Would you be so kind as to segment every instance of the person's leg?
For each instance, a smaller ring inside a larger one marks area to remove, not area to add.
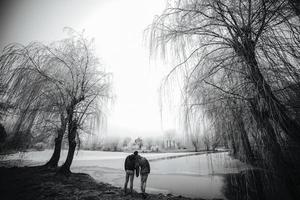
[[[145,193],[146,185],[146,181],[144,181],[143,184],[143,193]]]
[[[129,179],[129,175],[126,171],[126,176],[125,180],[124,191],[126,195],[127,192],[127,187]]]
[[[148,179],[148,174],[144,174],[143,176],[143,180],[142,189],[143,194],[145,194],[146,187],[147,177]]]
[[[133,183],[134,177],[134,173],[130,175],[130,191],[132,194],[133,190]]]
[[[140,177],[141,175],[141,183],[140,188],[142,193],[144,193],[143,190],[143,183],[144,185],[143,179],[143,175],[141,173]]]

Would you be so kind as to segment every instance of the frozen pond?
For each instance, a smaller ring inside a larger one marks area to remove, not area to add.
[[[150,160],[151,169],[151,173],[148,179],[147,186],[147,191],[154,193],[173,193],[171,194],[200,198],[205,198],[209,199],[218,198],[224,198],[223,192],[224,180],[223,175],[230,173],[237,173],[248,167],[234,158],[228,157],[228,153],[224,152],[222,153],[214,153],[210,154],[192,155],[195,153],[150,153],[140,154]],[[79,151],[77,155],[75,155],[72,167],[72,172],[81,172],[90,174],[94,178],[99,181],[111,183],[113,185],[122,187],[124,183],[124,160],[129,153],[117,152],[87,151]],[[52,151],[46,150],[48,151],[36,152],[29,152],[22,155],[23,160],[27,161],[27,163],[42,163],[48,160],[51,156]],[[135,177],[134,187],[138,192],[139,190],[140,179]],[[10,160],[20,158],[16,154],[5,158]],[[177,156],[186,155],[188,156],[169,159],[163,159],[163,158]],[[66,150],[61,154],[63,159],[66,155]]]

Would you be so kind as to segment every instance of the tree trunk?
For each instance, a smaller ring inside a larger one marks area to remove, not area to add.
[[[71,173],[70,169],[73,159],[76,147],[76,142],[75,140],[77,129],[76,125],[73,124],[72,127],[68,128],[71,130],[68,133],[68,139],[69,147],[67,157],[65,162],[60,169],[59,172],[63,174],[67,175]]]
[[[281,128],[288,136],[296,141],[300,145],[300,133],[299,135],[300,126],[297,121],[292,119],[288,114],[288,112],[284,105],[278,100],[272,91],[270,86],[265,79],[262,74],[259,68],[256,58],[254,49],[255,47],[253,43],[249,42],[250,45],[246,45],[247,49],[248,50],[244,49],[243,56],[248,66],[248,70],[250,78],[263,102],[263,104],[267,104],[267,111],[270,115],[269,116],[274,122],[278,124]]]
[[[27,114],[27,108],[25,111],[21,111],[21,113],[20,113],[16,123],[14,124],[16,124],[13,129],[13,133],[16,135],[20,135],[20,130],[22,126],[24,121]]]
[[[254,155],[252,150],[247,132],[245,128],[245,126],[243,118],[243,110],[237,104],[236,100],[232,100],[231,102],[233,105],[233,106],[230,110],[238,130],[238,135],[242,142],[242,144],[241,142],[243,152],[242,153],[245,157],[245,159],[244,159],[246,162],[253,163],[254,159]]]
[[[49,161],[45,164],[46,167],[55,168],[58,166],[59,158],[60,160],[61,149],[63,138],[66,128],[67,122],[64,116],[62,114],[61,117],[61,126],[57,131],[57,137],[55,139],[55,145],[54,150],[52,156]]]
[[[254,161],[254,157],[253,153],[249,140],[247,133],[245,129],[244,123],[243,120],[239,119],[238,121],[240,129],[241,138],[244,152],[246,157],[246,161],[250,163],[253,163]]]
[[[277,140],[276,133],[272,125],[269,120],[268,112],[258,108],[258,104],[257,103],[252,101],[250,105],[251,110],[252,114],[253,115],[259,130],[261,131],[263,143],[264,153],[270,152],[274,155],[272,160],[273,164],[273,166],[278,167],[282,167],[284,163],[283,160],[283,153],[282,153],[280,145]]]
[[[274,178],[279,177],[286,184],[283,184],[287,187],[282,189],[290,192],[290,195],[294,195],[294,183],[292,179],[291,170],[290,166],[286,163],[285,158],[280,145],[277,140],[275,131],[272,125],[269,120],[268,112],[261,112],[261,110],[257,109],[257,105],[252,102],[251,105],[251,111],[258,126],[258,128],[262,134],[263,145],[264,165],[266,165],[266,169],[271,170],[272,174],[278,175]]]
[[[76,140],[75,142],[77,131],[77,123],[76,119],[73,118],[74,113],[75,103],[72,103],[70,107],[67,108],[68,124],[68,139],[69,147],[67,157],[65,162],[59,170],[60,173],[67,175],[71,173],[70,169],[73,159],[76,147]]]
[[[197,143],[192,143],[195,149],[195,152],[198,152],[198,148]]]
[[[62,143],[63,137],[65,130],[59,129],[58,132],[58,134],[56,138],[55,139],[55,147],[51,158],[45,165],[46,167],[55,168],[59,165],[58,164],[60,157]]]
[[[229,135],[229,139],[231,143],[232,151],[233,151],[232,153],[235,158],[237,154],[237,146],[235,141],[234,132],[232,128],[232,126],[230,123],[229,128],[230,132]]]

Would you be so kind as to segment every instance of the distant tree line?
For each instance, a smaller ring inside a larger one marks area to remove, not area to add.
[[[170,130],[165,132],[163,136],[151,136],[151,135],[143,137],[137,137],[133,138],[128,136],[127,137],[117,136],[106,136],[102,138],[96,137],[91,136],[91,138],[87,140],[83,141],[82,146],[83,149],[88,150],[114,151],[124,151],[131,152],[135,150],[138,150],[142,152],[162,152],[176,150],[174,151],[187,150],[192,150],[193,147],[189,144],[187,144],[183,141],[183,137],[180,135],[175,135],[175,132]]]

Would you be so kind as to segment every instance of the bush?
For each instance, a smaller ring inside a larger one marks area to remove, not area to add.
[[[20,150],[20,151],[28,149],[31,147],[32,147],[32,139],[31,135],[27,132],[18,132],[13,136],[7,139],[4,146],[5,146],[5,149],[10,150]]]

